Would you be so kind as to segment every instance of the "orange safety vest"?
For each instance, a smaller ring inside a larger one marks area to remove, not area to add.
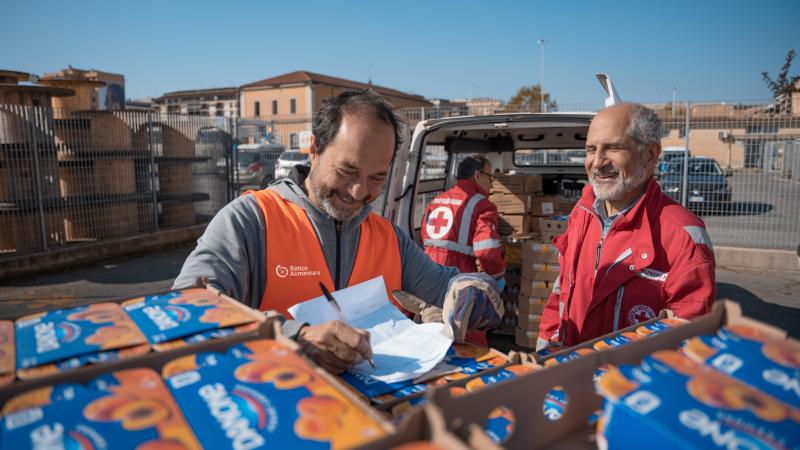
[[[252,192],[261,209],[266,221],[266,285],[259,310],[275,310],[289,317],[288,308],[298,303],[320,296],[319,281],[332,290],[335,286],[313,226],[305,211],[300,207],[284,199],[275,191],[265,189]],[[401,260],[397,237],[392,224],[378,214],[370,213],[360,226],[360,236],[354,264],[348,283],[351,286],[382,275],[386,286],[389,299],[399,307],[390,292],[401,288]]]

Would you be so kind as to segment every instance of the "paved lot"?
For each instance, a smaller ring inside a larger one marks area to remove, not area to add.
[[[731,203],[711,211],[701,212],[700,216],[705,222],[714,245],[743,246],[761,248],[778,248],[795,250],[800,242],[800,181],[781,178],[778,173],[738,172],[728,179],[732,190]]]
[[[98,301],[102,300],[133,297],[168,290],[174,278],[192,247],[180,247],[167,250],[155,255],[144,255],[123,258],[65,272],[8,283],[0,287],[0,318],[8,318],[36,308],[66,306],[89,299]],[[790,332],[793,336],[800,337],[800,272],[760,272],[749,270],[718,268],[717,273],[718,298],[728,298],[740,303],[745,314],[780,327]]]

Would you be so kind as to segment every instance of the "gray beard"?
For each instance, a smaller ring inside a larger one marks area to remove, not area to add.
[[[646,174],[643,168],[635,174],[625,179],[620,177],[615,180],[613,185],[609,186],[608,183],[603,183],[597,182],[594,176],[591,177],[590,182],[593,188],[596,198],[602,201],[616,201],[621,199],[632,191],[639,188],[646,180]]]
[[[338,208],[333,204],[331,200],[333,193],[329,190],[325,195],[322,191],[316,179],[316,171],[312,168],[309,174],[309,186],[314,195],[318,200],[320,204],[314,205],[323,210],[327,215],[340,222],[347,222],[356,216],[360,212],[360,208],[352,212]]]

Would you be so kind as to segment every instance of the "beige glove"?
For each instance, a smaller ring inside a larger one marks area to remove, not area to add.
[[[415,315],[414,322],[421,323],[442,322],[442,309],[428,304],[412,294],[401,290],[394,290],[392,293],[395,299],[407,310],[411,312]]]

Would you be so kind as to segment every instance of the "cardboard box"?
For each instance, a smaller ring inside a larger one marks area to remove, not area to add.
[[[517,421],[514,432],[503,445],[510,449],[534,449],[548,447],[579,435],[585,435],[588,418],[601,407],[601,398],[594,392],[593,375],[602,364],[638,364],[643,357],[659,350],[676,349],[685,339],[695,336],[713,333],[723,325],[734,323],[743,323],[757,327],[779,338],[785,337],[786,332],[774,327],[743,316],[738,303],[717,299],[710,313],[682,325],[671,328],[637,341],[601,352],[595,352],[545,369],[532,372],[485,390],[457,397],[450,396],[448,392],[440,390],[432,392],[432,399],[441,408],[449,427],[472,428],[472,424],[481,427],[490,411],[502,405],[512,411]],[[555,387],[561,387],[566,394],[567,404],[562,417],[555,422],[544,416],[543,406],[545,396]],[[615,335],[610,334],[548,356],[553,357],[573,351],[577,348],[591,348],[597,342]],[[619,331],[624,332],[633,331],[643,323]],[[660,319],[653,319],[644,323],[653,323]]]
[[[554,282],[558,278],[560,269],[558,264],[532,263],[524,264],[522,272],[523,279],[527,279],[537,281],[541,281]]]
[[[542,280],[536,280],[525,277],[523,277],[520,283],[520,296],[529,297],[535,297],[548,298],[552,290],[553,282],[550,282]]]
[[[458,437],[447,430],[445,426],[445,422],[441,412],[436,406],[430,403],[426,403],[415,412],[411,414],[398,425],[396,433],[356,448],[358,450],[379,450],[423,443],[431,445],[431,448],[437,448],[459,450],[468,450],[472,448],[479,448],[488,450],[501,448],[490,441],[468,439],[468,443],[463,441]]]
[[[531,331],[538,332],[540,321],[541,323],[541,315],[532,313],[520,313],[518,318],[517,327],[519,329],[523,329],[527,331]]]
[[[506,174],[497,174],[491,188],[491,193],[503,193],[526,194],[542,192],[542,175]]]
[[[533,212],[536,215],[544,216],[563,215],[568,215],[572,210],[577,200],[570,199],[562,196],[555,196],[547,195],[545,196],[537,197],[537,201],[540,206],[541,214]]]
[[[527,215],[509,214],[504,214],[500,216],[498,223],[498,233],[502,235],[509,235],[515,233],[526,233],[530,231],[532,221],[533,223],[532,217]]]
[[[526,263],[532,263],[536,262],[541,263],[548,263],[555,264],[559,263],[559,253],[555,246],[549,243],[527,242],[522,242],[521,244],[522,260]]]
[[[531,212],[532,204],[532,196],[528,194],[498,193],[490,195],[489,200],[491,202],[497,207],[499,213],[504,214],[527,214]]]
[[[542,240],[546,242],[551,242],[553,238],[567,231],[567,221],[565,220],[549,218],[538,218],[539,230],[542,236]]]
[[[515,331],[515,344],[519,346],[528,348],[535,349],[538,338],[538,324],[536,330],[531,330],[518,326]]]
[[[547,297],[541,297],[525,296],[521,295],[518,299],[518,308],[520,316],[526,314],[536,314],[541,315],[543,312],[548,299]]]

